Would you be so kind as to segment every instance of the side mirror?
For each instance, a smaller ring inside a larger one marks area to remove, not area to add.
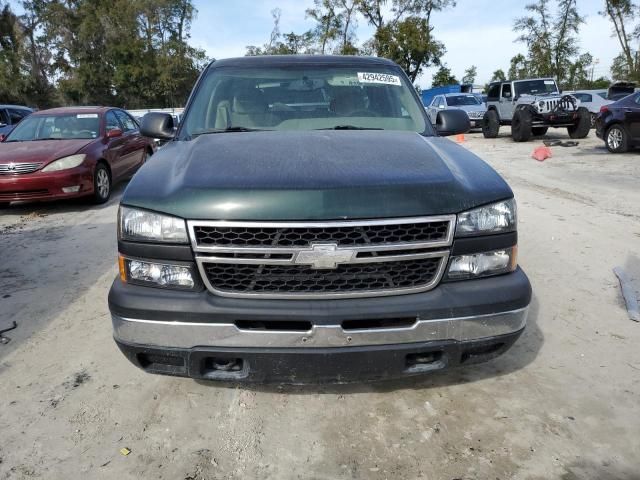
[[[106,134],[106,137],[110,139],[119,137],[123,135],[123,131],[121,129],[117,128],[109,130],[108,130]]]
[[[145,115],[142,119],[140,128],[140,132],[142,136],[164,140],[170,140],[174,137],[175,133],[173,117],[169,113],[151,112]]]
[[[470,130],[470,121],[468,115],[465,111],[455,109],[453,110],[446,110],[438,112],[435,126],[439,136],[448,136],[465,133]]]

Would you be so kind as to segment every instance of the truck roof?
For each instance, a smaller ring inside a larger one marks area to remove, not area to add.
[[[221,66],[275,66],[297,64],[319,64],[364,66],[367,65],[375,65],[398,66],[395,63],[387,59],[375,57],[336,55],[260,55],[256,56],[250,56],[230,58],[212,61],[208,66],[215,68]]]

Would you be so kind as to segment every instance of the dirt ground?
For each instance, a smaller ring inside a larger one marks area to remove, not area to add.
[[[81,202],[12,206],[0,214],[0,323],[16,319],[19,328],[5,334],[12,340],[0,347],[0,479],[207,479],[288,478],[447,479],[581,479],[640,479],[640,325],[629,320],[612,267],[619,265],[640,282],[640,152],[611,156],[593,134],[573,148],[553,147],[553,157],[542,164],[529,157],[540,141],[515,145],[505,130],[499,139],[485,141],[480,134],[468,134],[463,145],[493,165],[511,184],[519,204],[520,263],[533,283],[534,295],[527,331],[508,354],[487,364],[434,374],[423,379],[379,384],[315,387],[240,387],[144,374],[130,365],[113,344],[106,295],[116,272],[115,217],[122,185],[108,204],[97,208]],[[563,131],[549,137],[568,138]]]

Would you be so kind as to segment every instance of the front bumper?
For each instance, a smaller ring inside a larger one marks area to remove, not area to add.
[[[52,200],[84,196],[93,193],[93,177],[91,168],[83,165],[76,168],[49,173],[38,171],[29,174],[11,175],[0,175],[0,201],[4,202],[34,200],[38,201],[45,200]],[[73,187],[80,186],[77,192],[66,193],[62,189],[66,187]]]
[[[442,283],[435,290],[417,294],[375,298],[327,300],[280,300],[223,298],[204,292],[180,292],[124,284],[116,278],[109,296],[115,339],[121,349],[133,363],[149,372],[219,380],[302,383],[359,381],[420,374],[450,366],[486,360],[502,353],[510,347],[524,329],[531,292],[529,281],[521,269],[509,274],[476,280]],[[381,327],[372,326],[370,320],[382,320]],[[310,328],[299,329],[306,321]],[[394,327],[394,320],[403,320]]]

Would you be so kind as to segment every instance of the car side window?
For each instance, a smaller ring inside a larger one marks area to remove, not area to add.
[[[11,124],[14,125],[18,123],[31,112],[28,111],[19,109],[8,109],[8,114],[10,121]]]
[[[495,84],[491,84],[487,93],[487,99],[490,100],[497,100],[499,97],[500,88],[500,84],[499,83]]]
[[[122,127],[115,114],[114,111],[108,111],[106,114],[105,118],[106,126],[106,131],[108,132],[112,130],[118,129],[122,129]]]
[[[512,94],[511,93],[511,85],[509,84],[504,84],[502,87],[502,95],[500,95],[504,98],[511,98]]]
[[[0,124],[6,125],[10,123],[9,122],[8,116],[6,110],[2,109],[0,109]]]
[[[438,96],[437,96],[433,98],[431,103],[430,106],[435,108],[437,105],[439,98]]]
[[[443,107],[443,108],[447,106],[447,104],[446,97],[441,97],[441,107]]]
[[[124,127],[124,131],[130,131],[135,130],[138,128],[136,124],[131,118],[129,115],[122,111],[118,110],[115,112],[118,118]]]

